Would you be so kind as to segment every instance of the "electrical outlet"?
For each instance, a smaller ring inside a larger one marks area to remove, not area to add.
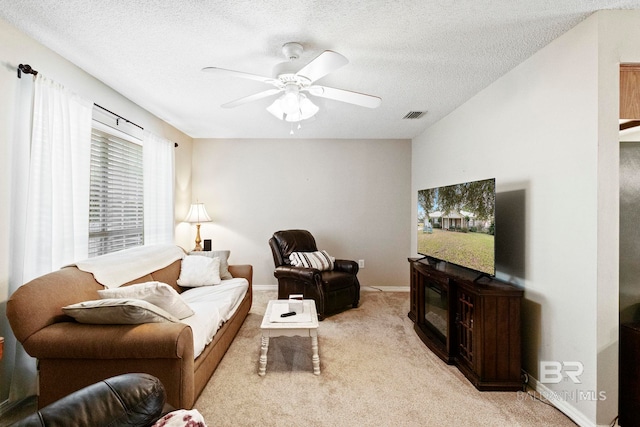
[[[358,262],[359,268],[363,269],[364,267],[365,269],[365,263],[364,259],[360,259]]]

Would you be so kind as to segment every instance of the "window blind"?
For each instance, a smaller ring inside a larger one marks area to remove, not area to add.
[[[92,129],[91,148],[90,198],[89,215],[89,257],[96,256],[144,244],[143,167],[142,146],[95,127]]]

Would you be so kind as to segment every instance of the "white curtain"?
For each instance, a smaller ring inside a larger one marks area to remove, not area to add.
[[[145,130],[143,138],[143,170],[144,192],[144,244],[174,243],[174,143],[149,132]]]
[[[80,97],[38,73],[34,83],[30,152],[28,137],[21,140],[13,156],[14,160],[21,163],[12,165],[14,187],[11,226],[12,256],[10,270],[10,292],[36,277],[88,256],[88,218],[91,124],[93,103]],[[36,375],[35,362],[17,345],[9,400],[14,401],[36,393]],[[18,194],[17,186],[22,186],[23,194]],[[17,118],[17,123],[25,120]]]
[[[22,278],[23,265],[26,243],[24,236],[29,172],[30,141],[33,97],[33,78],[22,78],[19,82],[16,95],[14,124],[11,142],[11,191],[9,245],[9,295],[23,284]],[[4,360],[7,372],[12,374],[9,384],[9,393],[8,400],[12,402],[36,394],[35,373],[35,361],[26,354],[10,330],[4,330],[5,336],[5,347]]]

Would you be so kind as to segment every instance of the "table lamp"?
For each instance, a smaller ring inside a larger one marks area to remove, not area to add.
[[[196,245],[193,251],[202,251],[201,241],[200,234],[200,226],[202,222],[211,222],[212,220],[208,214],[205,208],[204,203],[194,203],[196,204],[191,204],[189,212],[185,220],[187,222],[196,223],[197,228],[197,232],[195,241]]]

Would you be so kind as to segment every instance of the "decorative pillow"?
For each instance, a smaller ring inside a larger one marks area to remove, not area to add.
[[[204,419],[197,409],[187,410],[181,409],[168,413],[157,421],[152,427],[207,427]]]
[[[233,277],[228,270],[228,259],[230,255],[230,250],[221,250],[217,251],[196,251],[190,252],[190,255],[198,255],[207,256],[213,258],[220,258],[220,266],[219,270],[220,278],[223,280],[233,279]]]
[[[326,251],[322,250],[323,251],[307,252],[292,252],[289,257],[291,264],[297,267],[314,268],[322,271],[327,270],[333,270],[335,258],[330,256]]]
[[[221,283],[219,272],[220,258],[210,258],[206,256],[192,255],[188,255],[183,258],[181,265],[181,270],[179,279],[177,280],[177,284],[184,287],[196,287],[201,286],[216,285]]]
[[[155,281],[116,288],[101,290],[97,292],[102,299],[113,298],[124,298],[144,300],[166,311],[180,320],[193,315],[194,311],[185,303],[179,293],[173,288],[165,283]]]
[[[148,302],[143,300],[123,298],[113,298],[88,301],[62,307],[63,312],[81,323],[100,324],[132,324],[153,323],[170,322],[179,323],[178,319],[164,310]]]

